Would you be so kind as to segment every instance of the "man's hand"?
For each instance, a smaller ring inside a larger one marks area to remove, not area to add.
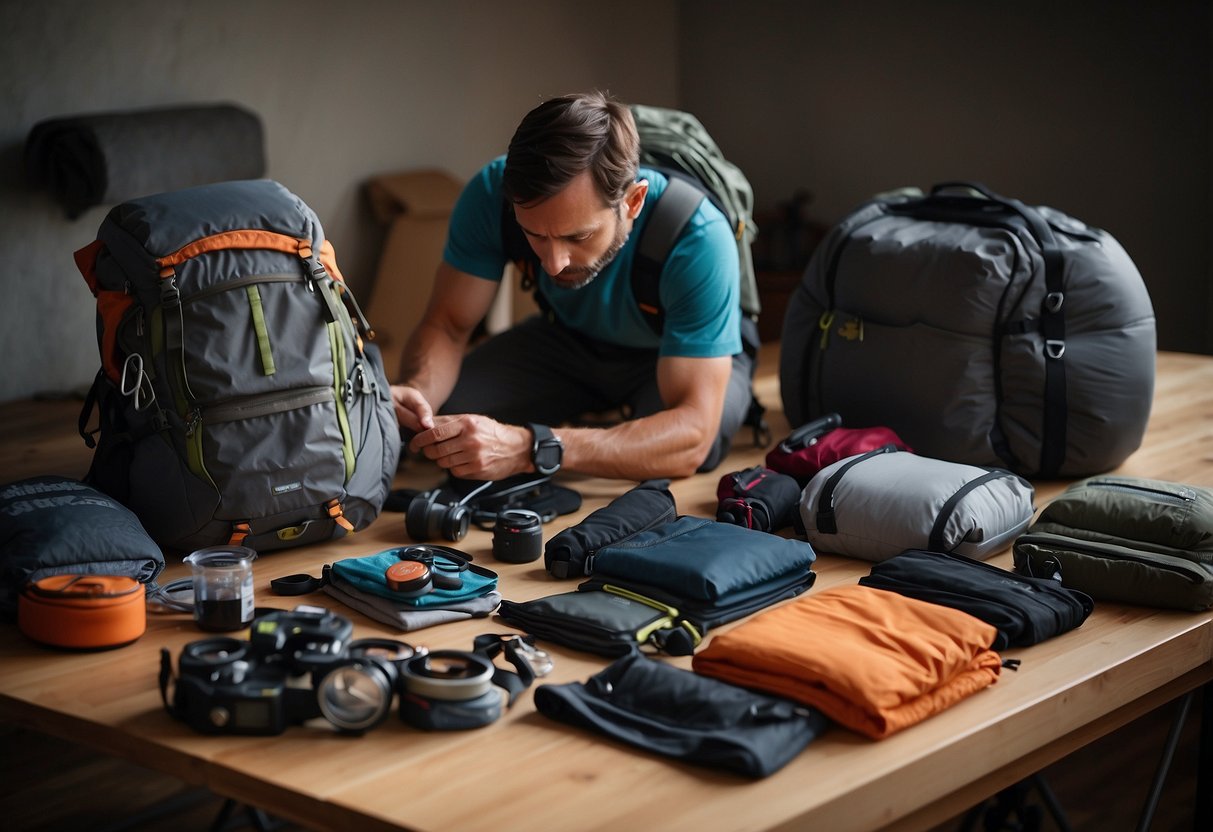
[[[426,431],[434,427],[434,420],[432,407],[424,395],[416,388],[400,384],[390,386],[391,394],[398,423],[405,428],[414,433]]]
[[[468,414],[435,417],[433,427],[415,436],[408,446],[412,452],[420,452],[456,477],[481,480],[497,480],[530,470],[532,466],[531,457],[532,437],[528,428],[504,424],[484,416]]]

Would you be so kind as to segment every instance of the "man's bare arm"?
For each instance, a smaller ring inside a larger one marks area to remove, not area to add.
[[[666,409],[654,414],[607,428],[554,428],[565,447],[563,469],[599,476],[637,480],[655,477],[683,477],[692,475],[712,448],[718,434],[722,408],[732,366],[731,357],[693,358],[670,357],[657,360],[657,381]],[[507,425],[474,413],[437,417],[434,428],[414,438],[411,446],[461,478],[496,479],[533,470],[531,459],[532,433],[525,427]]]

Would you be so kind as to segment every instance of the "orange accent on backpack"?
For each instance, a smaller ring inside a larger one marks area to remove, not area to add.
[[[310,241],[268,231],[242,229],[211,235],[194,241],[173,253],[157,258],[156,262],[162,269],[180,264],[192,258],[209,252],[227,249],[269,249],[307,257],[310,253]],[[162,271],[161,276],[168,276]]]
[[[335,498],[328,503],[328,514],[335,522],[349,533],[353,534],[355,530],[353,525],[343,514],[343,509],[338,500]]]
[[[232,525],[234,526],[229,540],[229,545],[234,546],[242,545],[244,540],[251,532],[251,525],[247,522],[239,522]]]
[[[345,283],[344,278],[338,267],[336,259],[335,251],[331,243],[327,239],[322,242],[319,254],[319,259],[321,263],[330,274],[343,285]]]

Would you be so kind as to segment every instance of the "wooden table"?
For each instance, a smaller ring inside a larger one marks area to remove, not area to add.
[[[109,652],[70,654],[39,649],[11,626],[0,627],[0,717],[118,755],[302,824],[320,828],[449,830],[620,829],[708,830],[924,828],[947,818],[1104,734],[1213,678],[1213,616],[1101,603],[1081,628],[1039,645],[1003,653],[1023,661],[1018,672],[1005,671],[994,686],[915,727],[876,743],[840,728],[830,729],[780,772],[759,782],[678,763],[548,721],[535,711],[528,691],[502,720],[481,729],[430,734],[407,727],[394,715],[364,737],[341,736],[321,723],[292,728],[279,737],[203,737],[170,718],[161,705],[156,679],[161,646],[178,656],[184,643],[203,637],[186,615],[151,615],[147,634],[133,645]],[[1155,405],[1145,444],[1119,471],[1213,487],[1213,358],[1160,353]],[[75,434],[76,402],[31,402],[0,406],[0,479],[7,481],[43,472],[82,476],[89,458]],[[401,514],[384,514],[366,531],[334,543],[268,554],[255,563],[257,604],[290,608],[297,601],[269,594],[270,579],[407,542]],[[355,636],[397,636],[432,648],[470,649],[475,634],[509,630],[495,619],[452,623],[401,636],[318,594],[300,600],[329,606],[355,621]],[[490,533],[474,530],[460,546],[500,573],[504,597],[521,600],[570,589],[576,584],[551,580],[539,564],[511,565],[492,560]],[[681,513],[710,516],[718,475],[761,462],[763,455],[744,438],[716,473],[677,482],[673,487]],[[584,508],[545,527],[545,538],[627,489],[627,483],[562,475],[561,481],[583,492]],[[607,662],[589,654],[553,648],[556,667],[548,682],[584,680]],[[788,430],[778,407],[775,345],[766,346],[758,388],[779,437]],[[854,581],[869,571],[866,563],[822,555],[815,590]],[[396,485],[429,485],[440,478],[436,468],[413,462]],[[1038,483],[1037,505],[1046,504],[1066,483]],[[164,581],[186,574],[179,562],[166,569]],[[991,561],[1009,568],[1009,551]],[[689,658],[669,660],[689,668]]]

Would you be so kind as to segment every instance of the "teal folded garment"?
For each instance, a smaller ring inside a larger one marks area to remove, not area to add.
[[[484,596],[497,589],[498,576],[490,570],[471,564],[463,572],[456,572],[458,563],[439,554],[435,555],[434,566],[449,575],[457,574],[463,583],[459,589],[434,588],[419,597],[407,598],[389,588],[385,580],[384,574],[388,568],[399,561],[400,548],[393,548],[371,555],[340,560],[334,563],[331,568],[335,574],[357,589],[401,604],[419,608],[447,607],[452,604]]]

